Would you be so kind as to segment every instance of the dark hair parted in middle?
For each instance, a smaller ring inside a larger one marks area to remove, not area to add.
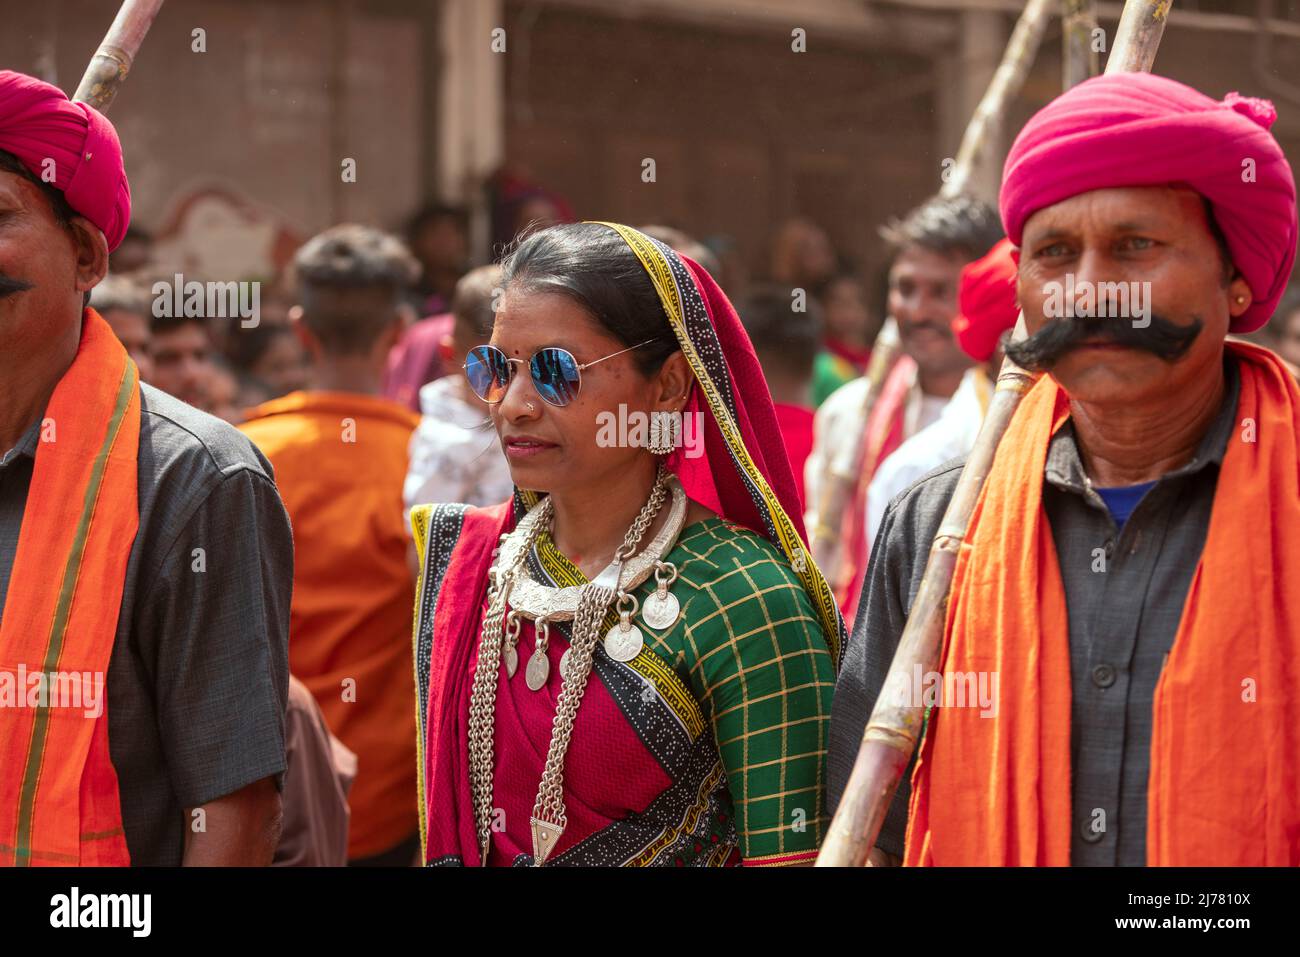
[[[628,347],[654,339],[650,344],[629,354],[644,375],[653,375],[679,346],[652,282],[637,257],[618,233],[606,226],[593,223],[562,224],[532,233],[507,252],[503,263],[502,288],[565,295],[589,312],[612,336]]]
[[[998,211],[992,206],[965,194],[951,197],[932,196],[901,219],[894,219],[879,230],[889,249],[890,259],[895,258],[905,248],[915,245],[943,255],[959,255],[968,260],[978,259],[987,253],[1004,235]]]

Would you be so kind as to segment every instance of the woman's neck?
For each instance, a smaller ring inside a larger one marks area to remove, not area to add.
[[[605,477],[598,483],[552,491],[550,495],[554,512],[553,539],[557,548],[589,578],[593,578],[609,564],[640,511],[649,499],[656,475],[656,461],[648,457],[633,467]],[[648,540],[666,517],[667,509],[663,509],[642,538],[643,543]]]

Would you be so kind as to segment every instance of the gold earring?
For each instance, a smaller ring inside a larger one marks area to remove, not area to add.
[[[1236,304],[1241,304],[1245,302],[1245,296],[1239,295],[1235,297]]]

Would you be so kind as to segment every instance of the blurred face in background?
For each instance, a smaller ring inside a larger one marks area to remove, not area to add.
[[[902,347],[926,374],[941,374],[967,368],[972,362],[961,350],[951,329],[951,323],[958,310],[958,291],[961,271],[968,261],[959,252],[944,253],[911,244],[898,253],[889,271],[889,311],[898,324]]]
[[[459,222],[453,216],[439,216],[425,223],[413,239],[412,251],[423,267],[426,275],[432,274],[463,271],[468,257],[468,244],[466,235]]]
[[[211,346],[205,329],[196,322],[189,322],[153,334],[153,378],[151,384],[181,400],[198,408],[206,408],[208,383],[212,373]]]
[[[110,309],[102,314],[137,366],[141,380],[153,384],[152,346],[148,320],[144,315],[124,309]]]
[[[278,397],[306,388],[310,379],[310,367],[307,353],[291,327],[285,326],[282,333],[274,336],[247,371],[266,386],[273,396]]]
[[[861,280],[851,276],[841,276],[828,284],[822,298],[826,338],[854,345],[866,346],[873,340],[879,324],[874,322],[869,310],[865,285]]]

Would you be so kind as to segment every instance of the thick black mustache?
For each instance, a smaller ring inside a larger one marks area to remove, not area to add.
[[[13,279],[0,273],[0,299],[14,293],[26,291],[33,288],[33,284],[17,279]]]
[[[1109,342],[1146,351],[1168,362],[1174,362],[1187,352],[1204,327],[1203,321],[1197,316],[1190,325],[1181,325],[1153,313],[1148,326],[1138,327],[1129,319],[1102,317],[1087,317],[1051,320],[1036,333],[1018,343],[1008,342],[1005,348],[1006,355],[1028,372],[1046,372],[1067,354],[1088,340]]]

